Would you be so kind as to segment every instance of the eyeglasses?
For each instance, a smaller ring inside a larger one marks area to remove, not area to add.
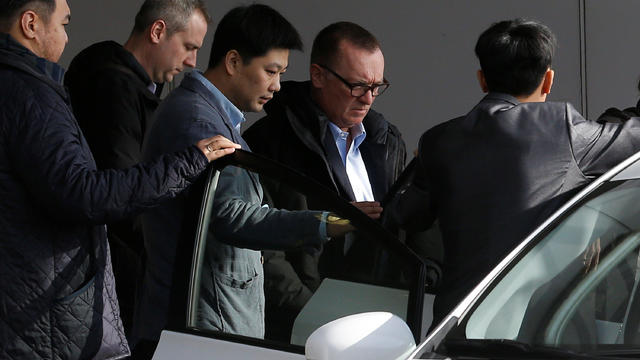
[[[369,91],[371,91],[372,96],[376,97],[384,93],[385,90],[389,87],[390,83],[385,80],[380,84],[374,84],[370,85],[359,83],[350,83],[327,66],[320,64],[316,64],[326,70],[332,74],[349,88],[351,93],[351,96],[356,97],[360,97],[364,95]]]

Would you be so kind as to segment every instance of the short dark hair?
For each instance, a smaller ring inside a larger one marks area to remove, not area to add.
[[[333,61],[338,55],[338,47],[341,41],[345,40],[362,49],[368,50],[372,52],[381,48],[379,41],[368,31],[355,23],[343,21],[331,24],[321,30],[317,35],[314,40],[311,53],[311,63],[333,66]]]
[[[209,62],[209,68],[213,68],[219,64],[230,50],[236,50],[242,58],[243,62],[248,63],[255,57],[263,56],[272,49],[302,50],[303,45],[299,34],[292,24],[273,8],[263,4],[252,4],[252,5],[233,8],[220,21],[215,32]]]
[[[157,20],[161,19],[166,23],[168,36],[185,29],[194,11],[200,11],[208,24],[211,20],[203,0],[145,0],[140,9],[136,15],[133,33],[142,33]]]
[[[480,35],[475,47],[475,53],[478,58],[489,90],[493,92],[500,92],[516,96],[531,95],[542,81],[545,73],[550,68],[557,43],[555,36],[548,27],[538,22],[524,19],[516,19],[497,22],[492,25]]]
[[[56,5],[55,0],[5,0],[0,2],[0,32],[8,33],[20,14],[29,9],[36,11],[41,18],[48,24],[51,14],[55,11]]]

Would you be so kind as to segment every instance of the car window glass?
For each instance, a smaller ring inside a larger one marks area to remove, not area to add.
[[[640,273],[638,269],[638,248],[635,233],[640,227],[640,184],[636,179],[612,186],[576,209],[523,256],[518,262],[498,283],[469,316],[465,329],[467,339],[511,339],[536,344],[575,347],[581,350],[604,344],[638,344],[637,339],[626,338],[620,333],[628,321],[629,305],[633,300]]]
[[[204,208],[204,217],[194,255],[193,283],[189,309],[188,327],[196,329],[267,339],[302,346],[311,332],[327,322],[347,315],[369,311],[390,311],[409,322],[421,316],[417,310],[415,284],[424,283],[423,264],[399,243],[391,246],[387,234],[368,219],[363,223],[335,206],[335,199],[315,191],[313,187],[299,189],[300,182],[293,187],[281,178],[255,173],[236,166],[228,166],[210,181],[216,183],[216,190],[208,195]],[[328,216],[330,220],[350,221],[354,229],[343,236],[334,237],[322,246],[296,246],[321,237],[322,231],[319,220]],[[265,314],[265,327],[262,327],[261,314]]]

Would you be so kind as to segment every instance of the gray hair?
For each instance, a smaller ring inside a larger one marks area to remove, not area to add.
[[[203,15],[208,24],[211,20],[203,0],[145,0],[135,18],[133,33],[142,33],[157,20],[163,20],[167,26],[167,31],[170,36],[175,33],[185,29],[192,14],[197,10]]]

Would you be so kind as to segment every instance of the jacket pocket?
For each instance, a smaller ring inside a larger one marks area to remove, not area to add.
[[[214,278],[221,320],[226,331],[230,333],[260,338],[264,338],[264,295],[263,284],[264,280],[263,275],[254,269],[250,269],[253,271],[240,274],[236,274],[214,273]]]
[[[228,275],[224,273],[215,271],[213,275],[216,280],[216,283],[223,287],[227,287],[240,290],[246,290],[250,292],[260,278],[258,272],[253,269],[250,273],[236,274],[232,274]]]
[[[88,291],[93,287],[94,287],[95,281],[95,275],[91,278],[83,285],[79,288],[70,294],[64,297],[55,300],[56,303],[59,304],[71,302],[76,298],[80,296],[84,293]]]
[[[264,279],[262,273],[251,267],[245,271],[233,274],[220,272],[219,270],[209,270],[208,279],[202,283],[199,305],[198,323],[199,327],[235,334],[260,338],[264,338],[264,296],[263,285]]]
[[[70,294],[54,301],[51,310],[51,329],[54,359],[90,359],[98,350],[100,345],[102,326],[102,320],[101,313],[94,311],[97,301],[102,301],[102,296],[96,297],[96,277],[94,276],[82,286]]]

